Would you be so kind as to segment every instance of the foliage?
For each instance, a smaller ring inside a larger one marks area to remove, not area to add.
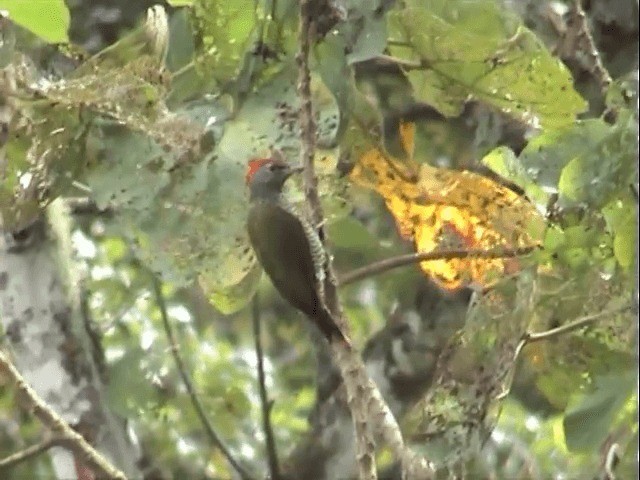
[[[522,444],[541,478],[564,475],[572,479],[598,467],[603,448],[615,441],[625,449],[637,434],[634,317],[629,305],[637,252],[637,117],[625,100],[623,82],[612,84],[607,101],[615,117],[583,118],[588,104],[574,88],[572,73],[515,14],[498,2],[480,0],[377,2],[347,0],[342,8],[319,16],[311,67],[314,111],[319,130],[316,162],[332,251],[340,273],[408,250],[536,248],[529,255],[512,258],[450,258],[420,263],[420,271],[407,267],[340,289],[356,343],[375,342],[372,333],[406,314],[430,320],[414,300],[425,275],[450,292],[473,286],[476,291],[463,326],[448,326],[429,374],[434,380],[403,406],[403,430],[411,443],[440,465],[509,477],[526,461],[498,462]],[[29,224],[54,198],[88,195],[102,213],[90,218],[78,217],[74,237],[87,272],[90,311],[100,327],[109,373],[109,404],[114,411],[134,421],[135,430],[160,466],[177,477],[229,478],[230,469],[218,452],[211,453],[168,353],[158,306],[151,295],[151,273],[162,277],[184,356],[213,423],[235,456],[258,471],[264,460],[254,353],[248,302],[260,292],[266,341],[267,385],[274,402],[271,417],[282,457],[307,435],[307,420],[315,410],[314,349],[301,324],[262,278],[245,234],[247,197],[243,179],[247,160],[279,150],[294,163],[299,156],[297,77],[297,1],[171,1],[177,8],[166,25],[154,9],[136,30],[90,59],[68,46],[53,46],[4,21],[0,47],[2,104],[13,108],[0,165],[0,216],[3,228],[17,231]],[[477,149],[465,144],[466,169],[455,168],[460,158],[441,159],[434,146],[441,140],[449,158],[461,151],[454,143],[465,137],[456,122],[471,104],[481,105],[490,120],[524,129],[522,149],[511,148],[478,127]],[[425,102],[437,112],[438,121],[402,118],[392,136],[383,126],[397,104],[385,97],[386,80],[406,103]],[[0,2],[14,21],[51,43],[65,38],[13,2]],[[601,315],[586,327],[524,346],[523,335],[566,325],[588,315]],[[484,451],[496,456],[482,463],[475,450],[489,438]],[[305,201],[299,181],[292,181],[289,194]],[[28,422],[20,432],[25,439],[36,437]],[[15,408],[0,394],[0,412]],[[192,295],[196,283],[209,303]],[[63,19],[62,2],[50,2]]]
[[[390,15],[390,37],[395,41],[390,52],[405,60],[418,60],[419,70],[406,72],[418,97],[429,102],[445,114],[452,115],[459,113],[467,97],[471,95],[517,116],[534,117],[545,127],[552,127],[571,122],[587,105],[572,88],[571,76],[530,31],[509,11],[501,8],[498,2],[458,2],[454,5],[444,0],[408,1],[403,9]]]
[[[37,7],[28,4],[20,0],[2,0],[0,3],[0,10],[7,12],[10,18],[18,24],[28,29],[48,42],[55,43],[68,42],[67,31],[69,24],[69,12],[63,0],[39,0]]]

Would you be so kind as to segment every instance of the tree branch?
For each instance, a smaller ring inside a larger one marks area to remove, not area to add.
[[[306,198],[311,211],[311,219],[314,225],[321,225],[323,215],[317,188],[317,180],[313,163],[316,143],[316,129],[311,98],[311,82],[308,62],[312,33],[313,23],[311,19],[311,0],[300,0],[299,38],[299,51],[296,56],[296,60],[298,67],[298,84],[297,89],[300,102],[300,127],[302,164],[304,168],[303,174]]]
[[[4,458],[0,459],[0,471],[9,469],[20,463],[28,460],[33,457],[45,452],[54,446],[61,444],[61,439],[57,437],[50,437],[12,454]]]
[[[16,385],[17,389],[31,402],[33,414],[60,439],[64,440],[66,445],[76,454],[78,458],[84,461],[96,472],[97,476],[111,480],[126,480],[125,474],[115,467],[96,450],[78,433],[54,411],[44,401],[26,382],[20,373],[4,353],[0,350],[0,365]]]
[[[602,96],[605,97],[608,89],[612,82],[612,78],[607,70],[604,66],[596,46],[588,24],[588,20],[582,6],[582,0],[574,0],[570,13],[572,19],[576,24],[576,32],[578,47],[587,55],[589,70],[600,86]]]
[[[323,214],[318,193],[317,182],[313,164],[316,138],[316,129],[311,98],[311,82],[308,62],[311,40],[314,36],[315,24],[312,20],[312,0],[300,0],[299,15],[299,50],[296,56],[298,68],[298,95],[300,102],[300,121],[301,151],[306,199],[309,206],[312,224],[317,229],[324,248],[326,244],[323,226]],[[374,453],[375,445],[365,417],[364,405],[355,405],[359,397],[355,391],[357,384],[352,384],[344,366],[349,352],[340,351],[336,354],[344,353],[346,357],[340,357],[339,366],[348,391],[349,405],[355,430],[356,458],[360,480],[377,480]],[[325,302],[335,319],[342,318],[330,258],[327,254],[325,292]],[[333,341],[332,348],[340,350],[348,346]]]
[[[569,8],[566,18],[566,22],[559,22],[560,27],[556,26],[556,22],[552,22],[560,38],[555,49],[558,55],[574,72],[574,77],[576,77],[576,68],[579,69],[577,73],[586,72],[599,90],[597,101],[602,103],[605,109],[604,113],[607,120],[613,122],[617,115],[617,108],[607,105],[607,93],[612,82],[612,78],[603,63],[590,30],[589,21],[582,5],[582,0],[572,0],[569,4]],[[592,98],[589,103],[594,103]]]
[[[348,343],[334,340],[330,345],[342,376],[347,394],[347,401],[354,425],[356,441],[356,459],[361,479],[373,479],[377,478],[374,454],[376,433],[391,449],[396,458],[401,461],[404,478],[419,479],[433,477],[433,468],[424,459],[414,454],[405,444],[398,424],[379,390],[369,377],[359,353]],[[317,230],[326,251],[325,233],[323,229],[323,214],[319,199],[313,163],[315,147],[316,128],[312,108],[308,59],[311,41],[314,36],[314,24],[311,13],[312,0],[300,0],[299,36],[299,51],[296,57],[299,72],[298,81],[298,95],[301,103],[300,114],[301,155],[303,161],[306,198],[311,212],[311,219]],[[327,307],[335,319],[344,324],[344,317],[337,293],[337,283],[333,268],[331,255],[326,255],[324,294]]]
[[[160,311],[163,326],[170,348],[173,357],[180,376],[184,384],[193,406],[203,426],[211,444],[219,450],[243,480],[253,480],[253,477],[238,463],[224,444],[212,426],[198,397],[190,377],[187,371],[183,360],[180,354],[176,338],[168,318],[167,308],[165,300],[161,290],[161,284],[158,278],[152,274],[153,289],[156,303]]]
[[[265,381],[264,362],[264,358],[261,339],[261,325],[260,312],[259,295],[256,291],[252,301],[252,316],[253,330],[257,363],[259,392],[261,401],[263,426],[265,437],[267,454],[269,465],[271,480],[281,480],[278,457],[276,445],[270,419],[272,403],[268,398]]]
[[[533,246],[510,248],[500,248],[488,250],[480,249],[451,249],[413,253],[384,259],[346,273],[338,278],[338,285],[342,286],[359,281],[372,276],[380,274],[392,269],[425,261],[457,259],[470,258],[508,258],[525,255],[539,247]]]

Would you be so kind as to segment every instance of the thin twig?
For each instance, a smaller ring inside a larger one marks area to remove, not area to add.
[[[21,463],[45,452],[54,446],[60,444],[60,438],[54,437],[50,437],[12,454],[4,458],[0,459],[0,471],[9,469],[20,463]]]
[[[419,62],[404,59],[387,55],[378,55],[375,60],[383,64],[395,65],[402,68],[406,70],[424,70],[430,68],[427,64],[421,61]]]
[[[558,327],[541,332],[534,333],[528,332],[524,333],[514,351],[513,360],[513,364],[517,360],[521,352],[526,345],[537,342],[551,339],[556,337],[579,329],[589,325],[605,317],[617,314],[632,309],[632,305],[627,305],[613,309],[602,311],[595,314],[589,315]],[[505,398],[509,394],[513,377],[505,383],[509,386],[505,390],[498,395],[498,400]]]
[[[180,353],[175,335],[168,317],[166,302],[161,289],[161,283],[154,274],[152,277],[153,289],[156,303],[160,311],[163,327],[169,343],[170,349],[180,376],[189,396],[195,411],[199,418],[212,445],[218,449],[240,476],[244,480],[253,480],[253,477],[238,463],[224,444],[214,429],[208,418],[197,394]]]
[[[32,406],[32,412],[39,420],[53,432],[58,439],[63,439],[65,443],[73,452],[93,469],[98,477],[113,480],[126,480],[126,475],[114,466],[99,452],[92,447],[89,443],[52,409],[26,382],[20,373],[4,353],[0,350],[0,365],[16,385],[17,389],[28,398]]]
[[[592,35],[588,24],[588,20],[582,6],[582,0],[574,0],[572,9],[577,25],[579,45],[588,58],[590,71],[597,81],[601,90],[603,97],[605,96],[608,89],[612,82],[612,78],[607,70],[604,66]]]
[[[604,311],[583,317],[574,321],[543,332],[533,333],[525,333],[523,339],[527,344],[550,339],[582,328],[604,317],[621,313],[632,308],[630,304],[613,309]]]
[[[365,278],[380,274],[392,269],[425,261],[442,260],[473,258],[508,258],[526,255],[539,247],[533,246],[513,248],[500,248],[488,250],[482,249],[453,249],[441,250],[408,254],[389,258],[355,269],[339,277],[338,281],[339,287],[359,281]]]
[[[257,361],[259,392],[261,401],[263,426],[266,442],[266,446],[271,480],[280,480],[280,475],[279,464],[276,444],[271,424],[270,417],[271,409],[273,404],[268,398],[266,387],[264,365],[264,357],[261,338],[261,329],[260,308],[259,295],[257,292],[252,299],[252,319]]]
[[[390,38],[387,41],[387,45],[390,46],[413,48],[412,44],[405,40],[402,40]]]
[[[612,79],[602,61],[590,29],[589,20],[582,6],[582,0],[571,0],[565,22],[559,18],[551,23],[559,37],[555,50],[556,54],[573,69],[578,68],[583,71],[587,71],[600,90],[598,101],[604,103],[606,108],[604,114],[606,121],[615,121],[617,114],[617,107],[607,104],[607,95]]]

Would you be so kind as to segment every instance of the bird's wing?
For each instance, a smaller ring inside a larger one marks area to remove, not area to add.
[[[314,262],[307,231],[299,218],[280,206],[265,202],[258,202],[251,208],[249,213],[248,230],[251,241],[262,266],[274,285],[285,299],[308,315],[314,318],[322,307],[319,297],[316,282],[318,265]]]

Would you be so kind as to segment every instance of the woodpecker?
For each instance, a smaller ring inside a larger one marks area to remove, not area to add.
[[[298,212],[288,200],[283,192],[284,183],[292,174],[300,171],[301,167],[292,167],[280,157],[251,160],[248,165],[246,180],[250,190],[250,205],[247,226],[250,241],[259,261],[275,287],[284,299],[307,316],[321,331],[330,342],[337,340],[349,343],[324,303],[325,257],[324,249],[316,230],[306,218]]]

